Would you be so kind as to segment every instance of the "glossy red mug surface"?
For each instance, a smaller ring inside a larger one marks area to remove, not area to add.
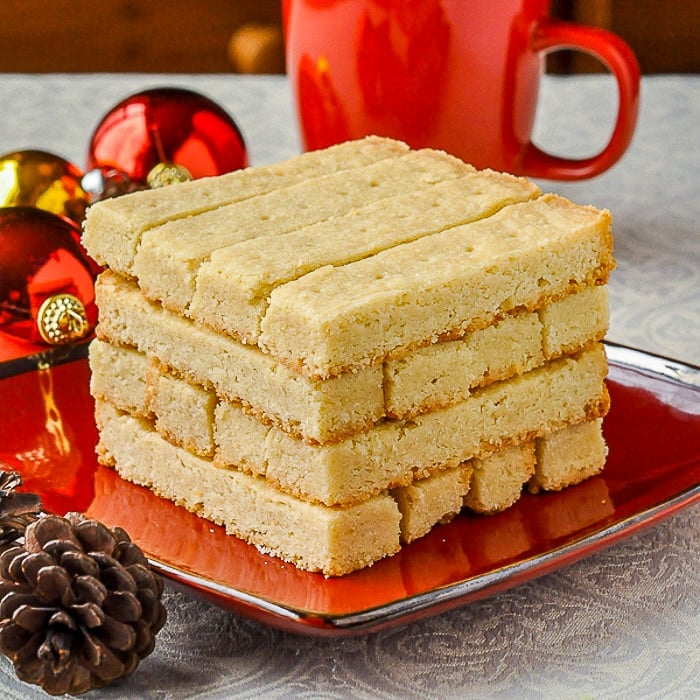
[[[588,178],[603,172],[621,157],[631,141],[638,115],[640,70],[633,52],[621,38],[605,30],[552,19],[549,0],[283,0],[287,69],[295,101],[304,149],[311,150],[371,134],[400,138],[415,148],[428,147],[443,149],[477,166],[550,179],[570,180]],[[532,143],[531,137],[546,53],[565,48],[582,50],[599,58],[615,77],[619,94],[617,120],[608,144],[601,152],[587,159],[572,160],[545,153]]]

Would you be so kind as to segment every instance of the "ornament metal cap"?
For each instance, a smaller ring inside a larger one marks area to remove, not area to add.
[[[81,301],[72,294],[58,294],[46,298],[41,305],[37,314],[36,324],[40,335],[44,341],[52,345],[58,345],[67,344],[85,337],[90,329],[85,308]]]
[[[153,189],[165,186],[179,182],[185,182],[193,179],[192,174],[183,166],[175,163],[161,162],[152,167],[147,176],[147,183],[149,187]]]

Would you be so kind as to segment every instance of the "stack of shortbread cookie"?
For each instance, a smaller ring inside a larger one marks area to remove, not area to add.
[[[484,514],[504,510],[519,498],[523,488],[554,490],[574,484],[603,469],[606,453],[600,425],[609,403],[604,381],[608,369],[601,341],[608,326],[606,283],[614,265],[609,213],[542,193],[526,179],[474,168],[444,153],[373,137],[302,155],[285,162],[105,200],[89,208],[83,239],[89,253],[106,268],[95,285],[100,318],[90,358],[102,463],[114,465],[122,476],[226,527],[228,532],[304,569],[340,576],[386,557],[466,507]]]

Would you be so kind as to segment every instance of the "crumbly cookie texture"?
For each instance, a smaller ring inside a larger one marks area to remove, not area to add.
[[[212,458],[215,464],[224,468],[237,468],[263,477],[281,489],[300,498],[332,506],[353,504],[390,488],[410,483],[417,478],[477,457],[487,456],[499,447],[550,433],[562,426],[604,415],[609,404],[603,382],[607,367],[602,346],[596,343],[574,355],[563,357],[505,381],[495,382],[473,392],[469,397],[440,410],[430,411],[407,420],[386,420],[361,433],[327,445],[311,445],[253,417],[238,405],[217,397],[214,391],[207,391],[164,370],[157,363],[147,371],[147,402],[136,411],[107,394],[98,397],[134,414],[154,417],[156,430],[167,439],[199,455]],[[95,340],[91,354],[100,357],[109,345]],[[122,353],[139,354],[136,350],[124,348]],[[133,384],[141,381],[133,375]]]
[[[363,431],[388,417],[407,417],[466,399],[474,387],[530,369],[603,337],[608,325],[606,288],[590,287],[551,306],[566,302],[567,313],[547,312],[547,304],[537,312],[516,311],[491,326],[474,331],[455,341],[436,343],[398,358],[323,380],[299,374],[254,346],[241,344],[230,337],[198,325],[144,298],[135,282],[108,271],[101,275],[95,287],[100,314],[97,336],[111,344],[132,346],[193,382],[212,388],[220,395],[262,420],[310,443],[329,444]]]
[[[121,412],[110,404],[97,401],[96,416],[100,431],[99,458],[103,464],[114,466],[123,478],[146,487],[197,514],[225,527],[228,533],[245,540],[265,553],[272,554],[309,571],[318,571],[328,576],[344,575],[398,552],[402,545],[423,536],[436,524],[448,521],[459,512],[468,493],[474,488],[480,493],[497,493],[499,498],[488,502],[490,513],[509,506],[515,493],[518,497],[531,472],[534,447],[531,443],[479,461],[478,474],[471,463],[462,464],[347,507],[330,507],[302,500],[277,489],[260,477],[234,469],[217,468],[211,461],[195,455],[163,438],[148,421]],[[570,427],[557,434],[557,449],[564,447]],[[599,422],[594,422],[583,428],[599,435]],[[590,468],[591,474],[601,468],[596,462]],[[500,468],[504,461],[510,466],[507,473]],[[548,436],[540,440],[545,446]]]
[[[179,313],[186,314],[198,283],[198,270],[203,263],[219,251],[253,240],[267,243],[268,249],[287,232],[302,229],[318,222],[340,217],[369,202],[386,201],[387,197],[409,190],[429,190],[437,183],[446,182],[472,171],[470,167],[446,154],[434,151],[414,151],[396,158],[387,158],[375,163],[308,180],[256,197],[181,220],[170,222],[144,233],[134,259],[133,272],[146,296]]]
[[[490,217],[400,245],[366,259],[338,267],[325,266],[271,291],[268,310],[262,321],[259,345],[273,356],[303,374],[327,378],[448,337],[458,337],[471,330],[487,326],[514,308],[535,308],[590,285],[606,283],[613,264],[609,214],[590,207],[580,207],[552,194],[538,199],[506,207]]]
[[[123,274],[132,275],[134,261],[143,232],[176,219],[183,219],[296,184],[304,180],[358,167],[406,153],[409,148],[401,142],[375,137],[347,143],[321,151],[306,153],[282,163],[236,171],[221,176],[198,179],[171,187],[140,191],[126,196],[104,200],[88,210],[82,239],[91,256],[99,263]]]
[[[606,284],[614,266],[610,213],[544,193],[524,178],[476,169],[441,151],[415,150],[396,140],[370,137],[265,166],[96,203],[87,214],[84,241],[89,253],[106,268],[95,285],[99,319],[90,356],[101,462],[115,467],[121,476],[226,527],[228,532],[301,568],[331,576],[347,574],[393,554],[466,508],[484,516],[511,507],[524,491],[565,489],[600,472],[607,457],[601,422],[609,407],[603,339],[609,322]]]
[[[539,194],[538,188],[524,179],[498,173],[453,168],[449,174],[455,176],[437,182],[425,178],[414,183],[406,178],[396,184],[397,195],[373,201],[367,198],[361,207],[351,210],[345,215],[323,220],[276,237],[274,247],[262,236],[215,250],[198,270],[194,297],[188,311],[193,318],[249,343],[257,343],[260,336],[260,324],[267,311],[268,298],[272,290],[326,265],[336,267],[374,256],[380,252],[456,226],[487,217],[507,205],[534,198]],[[433,172],[429,156],[434,152],[419,152],[416,159]],[[387,169],[391,161],[384,161],[375,167]],[[373,191],[378,195],[379,186]]]

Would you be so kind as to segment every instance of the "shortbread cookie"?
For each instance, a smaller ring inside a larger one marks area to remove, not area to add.
[[[110,272],[101,275],[96,285],[97,302],[100,309],[99,337],[112,343],[133,346],[196,383],[213,388],[220,396],[241,405],[264,421],[308,442],[326,444],[367,429],[386,416],[407,416],[430,407],[438,407],[467,397],[471,386],[487,382],[483,374],[474,381],[469,366],[459,366],[464,350],[460,344],[440,343],[425,349],[412,367],[409,355],[404,363],[388,362],[386,372],[382,366],[372,366],[325,381],[299,375],[253,346],[245,346],[226,336],[198,326],[145,299],[135,284]],[[508,376],[510,370],[526,370],[534,362],[510,357],[497,368],[496,363],[478,355],[472,358],[474,367],[490,368],[496,378]],[[494,343],[506,349],[512,329],[508,321],[497,329],[485,329],[483,343],[477,330],[470,337],[487,352]],[[537,341],[537,319],[533,316],[526,324],[529,337],[522,335],[513,349],[513,356],[520,352],[535,353],[531,348]],[[607,324],[606,313],[593,313],[588,339],[598,338]],[[605,292],[588,291],[591,308],[606,307]],[[411,375],[425,371],[422,387],[411,381]],[[443,365],[445,380],[433,382]],[[563,339],[570,336],[563,327],[555,332]],[[559,313],[556,319],[565,326],[567,316]],[[439,355],[443,348],[447,354],[443,360]],[[578,327],[582,324],[577,318],[573,326]]]
[[[195,282],[199,266],[219,249],[256,238],[266,239],[268,248],[273,247],[272,238],[333,217],[341,216],[355,208],[410,190],[429,190],[435,185],[473,171],[471,167],[444,152],[425,150],[411,152],[396,158],[388,158],[369,165],[303,181],[291,186],[194,216],[166,223],[143,234],[133,265],[133,272],[146,296],[162,303],[164,307],[186,315],[195,290]]]
[[[543,306],[537,311],[543,328],[542,341],[542,351],[547,359],[572,352],[591,341],[594,335],[596,340],[602,340],[608,329],[609,323],[609,309],[607,287],[594,286],[586,288],[579,294],[569,295],[556,303]]]
[[[434,344],[410,353],[398,359],[385,362],[384,369],[385,414],[394,417],[405,417],[448,405],[466,398],[474,387],[522,373],[604,337],[609,323],[607,287],[593,286],[542,307],[536,312],[523,312],[507,316],[493,325],[467,334],[463,338]]]
[[[112,403],[120,409],[138,416],[148,417],[151,413],[148,404],[148,372],[152,361],[148,356],[137,351],[133,347],[116,345],[94,340],[89,347],[89,363],[91,371],[90,382],[90,393],[94,398]]]
[[[341,575],[369,565],[381,558],[396,553],[400,547],[399,531],[400,513],[396,502],[387,495],[381,495],[349,508],[330,508],[305,502],[278,491],[262,479],[237,471],[217,468],[210,462],[166,441],[144,420],[120,413],[108,404],[98,403],[96,416],[100,433],[99,453],[101,462],[115,467],[123,478],[146,487],[184,507],[225,527],[227,532],[251,543],[263,552],[273,554],[302,568],[331,575]]]
[[[339,266],[374,255],[384,250],[437,232],[441,230],[487,217],[509,204],[534,198],[539,194],[538,188],[525,179],[488,171],[462,171],[461,177],[446,179],[442,182],[413,185],[408,177],[400,186],[401,194],[371,203],[369,197],[363,206],[341,217],[336,217],[275,237],[274,247],[266,238],[260,236],[216,250],[197,272],[196,292],[188,313],[195,319],[250,343],[256,343],[260,333],[260,323],[267,309],[267,299],[273,289],[325,265]],[[417,153],[421,160],[441,162],[442,156],[431,151]],[[375,167],[389,168],[390,163],[384,162]]]
[[[390,487],[409,483],[414,479],[477,457],[486,456],[498,449],[543,435],[565,426],[606,415],[610,403],[604,384],[607,365],[602,347],[597,344],[586,350],[552,362],[512,379],[491,384],[464,400],[447,408],[420,415],[406,421],[390,421],[336,443],[312,446],[274,427],[263,426],[235,406],[222,401],[215,411],[215,462],[221,466],[244,465],[283,489],[300,497],[328,504],[353,503]],[[249,440],[240,440],[241,435],[255,435],[256,449],[248,447]]]
[[[338,267],[326,266],[273,290],[261,326],[260,347],[302,374],[325,378],[375,363],[447,336],[458,337],[471,330],[487,326],[515,308],[533,309],[590,285],[605,284],[614,265],[609,213],[592,208],[579,206],[552,194],[506,207],[490,217],[386,250],[366,259]]]
[[[100,201],[98,205],[88,208],[82,241],[91,256],[99,263],[121,273],[131,275],[134,258],[143,232],[169,221],[211,210],[230,203],[243,200],[295,184],[309,178],[319,177],[401,155],[409,150],[402,142],[375,137],[346,143],[323,150],[303,154],[282,163],[240,170],[216,177],[204,178]]]
[[[228,337],[200,327],[146,299],[140,293],[136,284],[107,270],[98,279],[95,289],[101,319],[95,331],[98,337],[111,343],[134,346],[147,355],[174,369],[185,377],[206,387],[213,387],[221,396],[240,403],[263,420],[275,423],[292,434],[302,436],[310,441],[327,442],[345,434],[365,429],[383,417],[383,379],[381,366],[370,367],[356,373],[343,375],[330,381],[313,380],[295,373],[255,347],[241,344]]]
[[[502,511],[514,504],[520,497],[524,486],[535,473],[536,460],[535,441],[529,441],[502,450],[485,459],[474,459],[471,463],[472,468],[469,488],[463,500],[463,505],[476,512],[483,514],[489,514]],[[568,428],[562,428],[560,433],[565,434]]]
[[[544,440],[536,440],[536,469],[529,486],[531,491],[535,492],[541,488],[549,491],[560,490],[597,474],[603,469],[607,456],[607,448],[602,432],[602,420],[588,421],[551,434]]]
[[[172,443],[183,447],[196,454],[213,457],[215,449],[213,435],[214,413],[217,402],[216,395],[197,384],[193,384],[161,371],[156,361],[149,366],[147,399],[149,410],[155,418],[155,427],[158,432]]]
[[[442,471],[434,475],[414,482],[407,486],[393,489],[390,494],[397,502],[401,515],[400,529],[402,543],[409,543],[425,535],[438,523],[448,522],[462,510],[465,495],[469,490],[472,470],[471,461],[458,467]]]

